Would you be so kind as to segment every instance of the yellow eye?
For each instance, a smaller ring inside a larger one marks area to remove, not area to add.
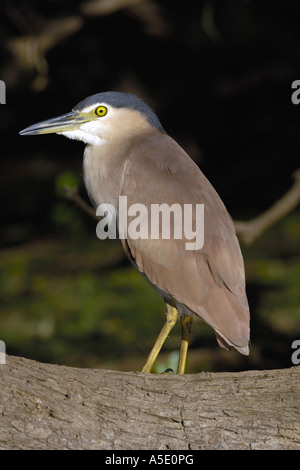
[[[96,115],[100,117],[102,117],[106,115],[108,110],[107,109],[105,106],[98,106],[95,110]]]

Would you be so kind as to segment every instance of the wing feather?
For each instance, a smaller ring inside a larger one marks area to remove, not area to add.
[[[219,345],[227,347],[234,346],[243,353],[248,354],[249,332],[249,311],[245,288],[244,264],[233,223],[223,203],[217,193],[198,167],[172,138],[158,131],[149,136],[145,146],[145,141],[136,142],[128,156],[120,195],[126,195],[128,206],[137,203],[143,204],[148,208],[154,204],[204,204],[204,244],[202,249],[187,251],[185,247],[186,239],[133,239],[129,237],[121,241],[128,256],[142,274],[158,289],[198,315],[215,329]]]

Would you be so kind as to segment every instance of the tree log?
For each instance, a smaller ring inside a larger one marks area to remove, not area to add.
[[[288,369],[231,373],[204,373],[180,376],[165,374],[161,375],[77,368],[40,363],[29,359],[7,356],[7,363],[0,366],[0,449],[52,449],[155,450],[238,449],[300,449],[300,367],[292,367]]]

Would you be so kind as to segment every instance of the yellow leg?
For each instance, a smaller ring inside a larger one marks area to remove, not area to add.
[[[160,333],[157,338],[155,343],[142,369],[142,372],[150,373],[156,359],[166,339],[176,322],[178,317],[178,312],[176,308],[171,306],[167,304],[166,319],[163,327]]]
[[[180,350],[178,366],[177,374],[184,374],[185,370],[187,355],[189,339],[192,325],[193,317],[192,315],[182,315],[180,320],[181,320],[182,333]]]

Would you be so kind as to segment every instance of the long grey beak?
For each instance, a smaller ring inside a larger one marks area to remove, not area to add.
[[[80,125],[88,121],[82,116],[80,116],[76,111],[72,111],[68,113],[61,116],[57,117],[34,124],[24,129],[19,132],[20,135],[33,135],[40,134],[59,133],[78,129]]]

